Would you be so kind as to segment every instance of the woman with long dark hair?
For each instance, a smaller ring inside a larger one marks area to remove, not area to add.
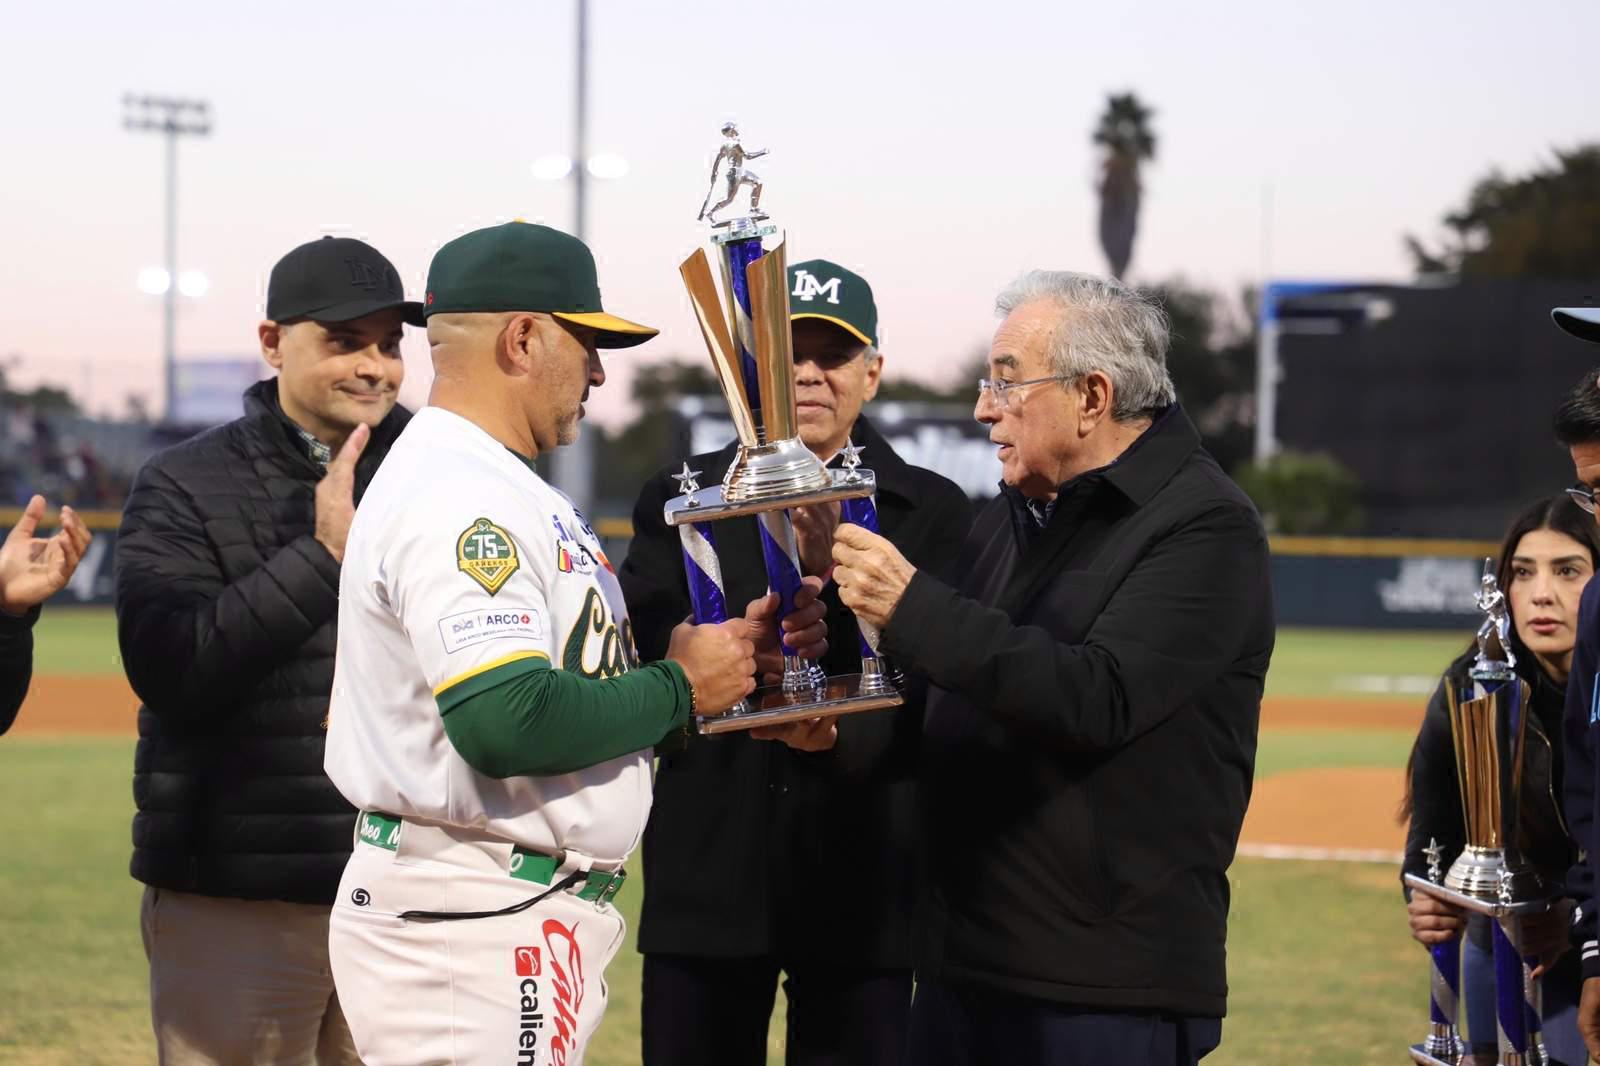
[[[1577,851],[1561,813],[1561,723],[1582,591],[1600,564],[1600,533],[1595,518],[1564,494],[1537,502],[1516,518],[1501,548],[1496,574],[1513,622],[1510,642],[1519,676],[1531,686],[1533,715],[1528,716],[1518,838],[1523,855],[1548,884],[1562,886]],[[1409,764],[1402,814],[1409,822],[1403,872],[1427,875],[1429,840],[1438,840],[1446,866],[1465,846],[1465,829],[1443,680],[1429,703]],[[1473,1055],[1480,1062],[1495,1062],[1494,995],[1487,920],[1420,892],[1406,893],[1412,937],[1427,946],[1466,934],[1462,996]],[[1543,960],[1544,1040],[1553,1064],[1580,1066],[1587,1060],[1576,1026],[1576,1008],[1582,984],[1577,954],[1566,950],[1573,900],[1562,898],[1548,913],[1525,919],[1525,949]],[[1475,642],[1446,669],[1445,677],[1462,689],[1470,685],[1468,673],[1478,652]]]

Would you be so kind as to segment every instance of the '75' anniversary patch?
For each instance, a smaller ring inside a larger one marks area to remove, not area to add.
[[[457,568],[477,583],[492,596],[500,590],[520,565],[514,541],[506,530],[485,518],[479,518],[459,536],[457,543]]]

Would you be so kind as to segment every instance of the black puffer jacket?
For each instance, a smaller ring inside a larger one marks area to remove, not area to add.
[[[149,885],[213,896],[331,904],[350,848],[354,812],[323,773],[324,727],[333,677],[339,565],[315,538],[315,486],[323,475],[279,407],[276,379],[247,391],[245,417],[161,452],[140,471],[125,509],[117,543],[116,598],[119,643],[129,681],[142,701],[135,764],[132,876]],[[410,416],[397,406],[374,433],[357,467],[357,501]]]
[[[16,617],[0,612],[0,734],[5,733],[13,723],[30,687],[32,671],[33,637],[32,628],[41,611],[36,606],[22,616]]]

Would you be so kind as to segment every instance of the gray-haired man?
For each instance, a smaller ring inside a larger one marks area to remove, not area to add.
[[[839,527],[834,549],[841,600],[858,616],[883,626],[887,654],[932,681],[921,748],[921,840],[929,875],[915,949],[918,981],[907,1062],[918,1064],[1008,1062],[1190,1064],[1218,1045],[1226,995],[1224,956],[1230,865],[1250,791],[1261,694],[1274,636],[1265,534],[1254,507],[1201,447],[1166,372],[1167,327],[1159,309],[1114,281],[1083,275],[1034,271],[1006,291],[975,414],[999,449],[1004,491],[977,518],[961,556],[972,563],[957,589],[914,567],[887,541],[851,524]]]

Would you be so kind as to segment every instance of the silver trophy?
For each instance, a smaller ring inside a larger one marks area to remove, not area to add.
[[[1531,688],[1516,675],[1505,596],[1498,588],[1491,560],[1486,560],[1477,603],[1486,616],[1478,631],[1478,653],[1466,687],[1447,679],[1446,690],[1465,831],[1465,846],[1439,884],[1437,843],[1430,851],[1430,879],[1407,873],[1405,881],[1414,892],[1425,892],[1458,907],[1490,916],[1493,942],[1500,1066],[1545,1066],[1547,1060],[1540,1032],[1540,992],[1531,972],[1539,960],[1522,955],[1522,917],[1548,910],[1553,892],[1522,857],[1517,836],[1527,717],[1530,712]],[[1458,988],[1458,952],[1433,952],[1435,979],[1428,1039],[1410,1049],[1415,1062],[1456,1066],[1460,1060],[1459,1042],[1452,1043],[1454,1007],[1446,1019],[1439,1000],[1441,983]]]
[[[757,520],[770,588],[780,596],[779,618],[791,613],[801,580],[798,546],[788,508],[871,497],[877,484],[871,471],[854,465],[847,471],[830,470],[799,438],[784,243],[764,250],[761,237],[777,232],[758,208],[761,183],[743,167],[743,161],[765,153],[744,151],[731,124],[713,170],[726,163],[727,197],[715,207],[699,211],[703,220],[734,201],[741,186],[753,186],[750,215],[713,224],[728,300],[724,304],[704,248],[683,261],[680,270],[732,417],[738,442],[737,456],[719,485],[701,487],[696,480],[683,481],[683,494],[665,503],[664,515],[667,525],[695,530],[692,553],[687,535],[684,554],[693,603],[712,602],[711,573],[720,574],[711,526],[718,520],[749,515]],[[893,707],[904,702],[899,690],[864,663],[864,673],[832,677],[785,645],[783,681],[750,697],[749,708],[697,720],[700,732],[708,733]],[[696,610],[696,622],[718,621],[715,612]]]

